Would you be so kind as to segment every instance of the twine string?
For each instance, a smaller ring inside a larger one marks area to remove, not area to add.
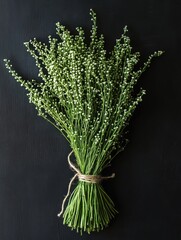
[[[115,173],[109,176],[93,175],[88,175],[82,174],[78,168],[70,161],[70,156],[72,155],[73,151],[71,151],[68,156],[68,161],[70,168],[74,170],[75,172],[75,174],[70,181],[68,186],[68,190],[66,195],[63,200],[60,213],[56,216],[60,217],[64,211],[64,206],[66,201],[70,194],[71,187],[75,179],[78,178],[80,182],[81,181],[89,183],[98,183],[102,181],[103,180],[113,178],[115,177]]]

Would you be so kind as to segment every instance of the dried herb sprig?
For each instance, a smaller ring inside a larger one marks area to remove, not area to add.
[[[25,43],[27,50],[35,60],[38,68],[41,81],[35,80],[25,80],[20,76],[16,72],[12,67],[10,61],[5,59],[5,65],[11,74],[28,92],[29,101],[35,105],[39,115],[55,126],[66,138],[70,144],[75,156],[77,166],[82,174],[89,175],[100,175],[103,169],[107,166],[113,158],[113,152],[116,153],[124,149],[125,144],[124,133],[129,120],[137,106],[142,100],[145,90],[141,89],[137,95],[134,94],[134,87],[142,74],[150,65],[153,58],[162,55],[161,51],[152,53],[141,69],[135,70],[135,66],[138,62],[140,58],[140,52],[132,52],[132,48],[130,43],[130,39],[127,35],[127,27],[125,27],[121,38],[116,40],[114,48],[110,54],[106,53],[104,46],[104,36],[97,34],[96,14],[90,9],[92,19],[91,39],[89,44],[86,44],[83,28],[79,27],[76,35],[71,35],[69,31],[59,23],[56,24],[56,32],[59,38],[53,38],[49,35],[49,44],[42,43],[35,38]],[[67,206],[63,214],[64,224],[80,232],[85,231],[89,233],[93,231],[98,231],[107,226],[116,213],[113,202],[103,189],[100,183],[90,183],[82,181],[78,181],[77,185],[69,198]]]

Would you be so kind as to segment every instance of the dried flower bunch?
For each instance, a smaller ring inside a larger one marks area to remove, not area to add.
[[[78,177],[79,181],[70,196],[65,210],[63,214],[64,223],[81,233],[85,231],[89,233],[93,231],[98,231],[107,226],[116,213],[113,201],[109,197],[104,190],[101,184],[101,173],[104,168],[108,166],[115,155],[125,147],[125,141],[124,132],[135,109],[142,100],[145,90],[140,89],[139,94],[134,94],[134,87],[142,74],[150,64],[153,58],[162,55],[161,51],[152,53],[144,64],[142,68],[135,70],[135,66],[138,62],[140,58],[140,52],[132,52],[132,48],[130,44],[130,39],[127,35],[127,27],[124,28],[124,32],[119,40],[118,38],[113,49],[109,54],[105,51],[103,35],[98,35],[97,31],[96,16],[94,12],[90,10],[92,20],[91,39],[88,45],[85,41],[84,31],[81,27],[76,28],[77,34],[73,35],[63,26],[59,23],[56,24],[56,32],[59,38],[53,38],[49,35],[49,44],[42,43],[35,38],[25,43],[27,50],[35,60],[39,71],[39,76],[42,80],[25,80],[20,76],[16,72],[12,67],[10,61],[5,59],[5,65],[11,74],[28,92],[29,101],[35,105],[39,115],[55,126],[65,137],[69,142],[75,156],[76,162],[76,167],[85,178]],[[87,182],[87,176],[91,177]]]

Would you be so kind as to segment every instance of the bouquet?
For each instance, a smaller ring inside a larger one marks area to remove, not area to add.
[[[65,224],[81,233],[84,231],[89,233],[101,230],[106,227],[117,212],[113,202],[102,187],[101,182],[106,179],[112,178],[116,175],[107,176],[103,176],[102,172],[110,163],[117,153],[123,150],[127,141],[125,137],[126,128],[133,113],[138,105],[142,100],[145,90],[141,89],[136,94],[134,88],[138,80],[142,74],[150,65],[153,58],[160,56],[162,52],[158,51],[151,54],[141,68],[135,68],[140,58],[140,53],[132,51],[130,39],[127,35],[127,27],[125,27],[120,39],[117,39],[113,50],[109,53],[106,52],[104,45],[104,36],[97,33],[96,14],[90,9],[92,24],[90,43],[86,43],[85,39],[84,30],[80,27],[76,28],[77,34],[73,35],[63,26],[59,23],[56,24],[56,28],[57,38],[48,37],[50,43],[46,44],[39,41],[35,38],[25,43],[27,50],[35,60],[37,66],[39,70],[38,76],[39,80],[25,80],[14,70],[9,60],[5,59],[5,65],[11,74],[27,91],[29,102],[34,104],[38,114],[54,126],[60,133],[64,135],[70,145],[72,150],[68,156],[68,161],[71,168],[75,173],[69,184],[67,194],[63,200],[61,212],[57,216],[62,215],[64,224]],[[76,186],[71,193],[71,185],[76,178],[78,180]],[[75,160],[71,159],[71,154],[74,154]]]

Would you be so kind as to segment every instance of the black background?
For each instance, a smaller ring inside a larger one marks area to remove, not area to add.
[[[181,2],[174,0],[105,0],[78,0],[74,1],[66,0],[0,0],[0,240],[79,240],[109,240],[150,240],[154,239],[175,240],[181,239],[181,206],[180,190],[181,182],[180,172],[181,168],[180,140],[181,130],[180,126],[181,118],[181,78],[180,74],[181,64],[180,54],[181,30],[180,22]],[[7,58],[11,59],[16,69],[26,78],[36,77],[37,71],[34,62],[25,49],[23,43],[34,37],[47,42],[47,36],[55,33],[55,23],[58,21],[67,26],[73,33],[76,26],[83,26],[88,36],[91,25],[89,11],[91,7],[97,12],[99,29],[106,36],[106,47],[109,51],[113,46],[115,39],[120,37],[123,26],[128,25],[130,37],[135,51],[141,51],[144,59],[155,50],[166,50],[164,56],[155,60],[151,67],[142,77],[139,85],[146,89],[147,93],[142,104],[138,108],[130,124],[129,144],[123,153],[119,154],[113,163],[110,172],[116,172],[116,178],[104,184],[107,191],[113,199],[119,212],[115,219],[111,222],[110,227],[99,233],[85,234],[81,237],[75,232],[62,224],[62,219],[56,218],[63,198],[67,190],[68,183],[73,174],[69,169],[67,162],[67,155],[70,150],[68,143],[54,127],[38,116],[34,106],[28,102],[25,90],[10,76],[4,66],[2,59]]]

